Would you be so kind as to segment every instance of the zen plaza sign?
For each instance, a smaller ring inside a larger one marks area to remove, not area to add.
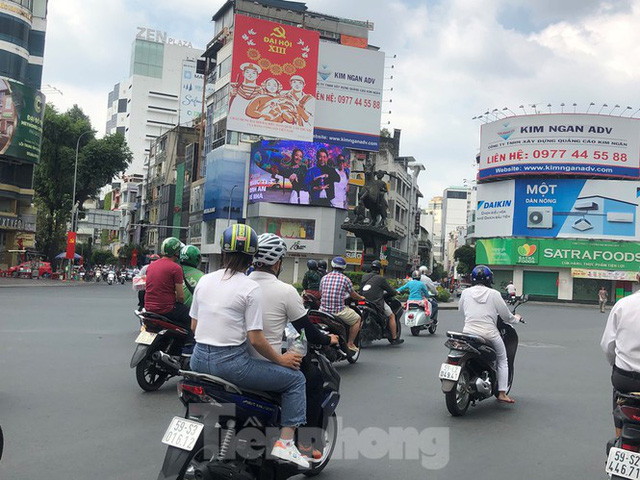
[[[137,27],[137,32],[136,39],[139,39],[157,43],[182,46],[185,47],[193,48],[192,43],[188,41],[183,40],[179,40],[168,36],[166,32],[158,30],[151,29],[144,27]]]

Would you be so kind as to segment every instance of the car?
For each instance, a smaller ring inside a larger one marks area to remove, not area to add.
[[[23,275],[30,276],[34,266],[38,268],[39,274],[40,277],[47,276],[52,276],[52,270],[50,262],[37,261],[28,261],[12,267],[8,271],[8,276],[17,277]]]

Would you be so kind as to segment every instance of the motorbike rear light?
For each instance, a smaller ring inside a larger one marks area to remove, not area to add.
[[[636,445],[632,445],[623,443],[622,445],[622,449],[625,450],[636,452],[638,452],[640,448]]]
[[[181,389],[184,393],[184,391],[192,393],[196,395],[204,395],[204,388],[200,386],[189,385],[187,384],[183,384],[181,385]]]
[[[414,314],[410,314],[412,313],[408,314],[408,318],[411,319],[415,318],[414,317]]]
[[[366,305],[366,301],[359,301],[358,300],[357,305]]]
[[[638,422],[640,422],[640,409],[638,408],[633,407],[629,406],[620,406],[620,410],[623,414],[624,415],[631,420]]]

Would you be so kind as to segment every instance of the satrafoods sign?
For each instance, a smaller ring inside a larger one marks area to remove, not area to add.
[[[502,265],[532,265],[544,267],[585,268],[630,271],[640,271],[640,244],[633,242],[617,242],[553,239],[509,238],[494,238],[492,239],[479,239],[476,246],[476,260],[477,264]]]
[[[535,115],[515,116],[484,124],[481,128],[479,179],[524,175],[562,175],[615,178],[638,178],[640,174],[640,120],[627,117],[583,114]]]

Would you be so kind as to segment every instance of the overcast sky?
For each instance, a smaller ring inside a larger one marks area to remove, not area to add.
[[[370,35],[370,43],[378,46],[394,59],[388,58],[387,78],[384,88],[393,88],[393,92],[385,92],[384,110],[393,112],[383,115],[383,127],[402,129],[401,154],[413,156],[427,167],[421,178],[420,187],[426,199],[441,194],[444,188],[475,178],[474,158],[478,150],[480,121],[471,119],[489,110],[508,108],[522,114],[521,104],[531,114],[535,103],[541,112],[560,111],[560,103],[578,104],[578,111],[584,112],[592,101],[596,104],[591,111],[609,113],[616,104],[622,105],[612,113],[616,115],[629,106],[626,116],[640,108],[640,61],[640,0],[443,0],[439,1],[325,0],[307,0],[309,10],[350,18],[375,22],[375,29]],[[91,117],[94,127],[103,135],[105,126],[107,95],[113,85],[128,76],[131,46],[138,25],[165,31],[172,37],[191,41],[195,47],[204,47],[213,34],[212,16],[225,1],[221,0],[56,0],[49,2],[43,85],[48,100],[63,110],[76,103]],[[54,87],[63,93],[58,94],[45,85]]]

